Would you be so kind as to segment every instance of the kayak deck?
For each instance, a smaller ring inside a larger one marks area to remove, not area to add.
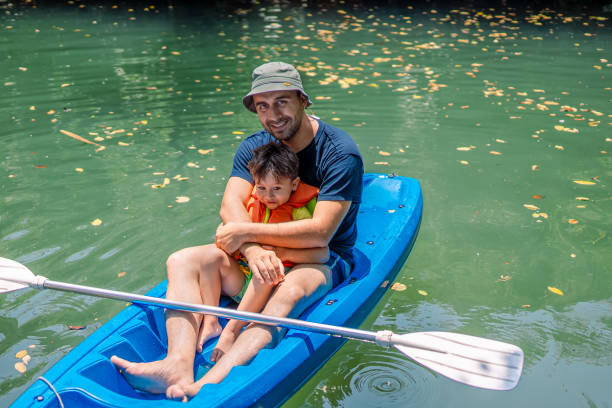
[[[55,391],[44,381],[37,381],[16,400],[13,406],[47,408],[59,406],[56,391],[65,406],[94,407],[157,407],[186,406],[181,402],[167,400],[164,395],[155,395],[136,391],[128,384],[109,359],[113,354],[132,361],[153,361],[165,357],[167,341],[163,308],[145,305],[130,305],[91,335],[49,370],[43,377],[54,387]],[[331,290],[298,318],[305,320],[334,325],[356,327],[366,318],[401,268],[416,238],[422,213],[422,195],[419,181],[409,178],[365,173],[362,203],[357,219],[358,233],[355,249],[356,265],[348,280]],[[185,405],[197,407],[270,406],[278,405],[289,397],[347,341],[339,337],[290,329],[276,347],[262,350],[249,364],[233,368],[225,380],[218,384],[208,384]],[[196,378],[200,378],[212,365],[210,355],[216,342],[215,338],[205,344],[203,352],[196,356],[194,367]],[[165,296],[166,282],[162,282],[148,293],[149,296],[161,297]],[[227,306],[232,302],[224,297],[221,306]]]

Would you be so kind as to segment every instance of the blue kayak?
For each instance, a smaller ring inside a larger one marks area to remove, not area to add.
[[[88,337],[43,375],[44,380],[37,380],[14,402],[13,407],[55,408],[60,406],[59,398],[65,407],[210,407],[277,406],[287,399],[342,346],[346,339],[325,334],[290,329],[276,347],[262,350],[248,365],[235,367],[222,383],[204,385],[199,394],[186,403],[168,400],[162,395],[154,395],[134,390],[109,360],[110,356],[117,355],[132,361],[153,361],[165,357],[167,342],[163,307],[132,304]],[[298,319],[339,326],[358,327],[378,302],[403,265],[416,239],[422,212],[422,194],[419,182],[411,178],[365,173],[362,203],[357,220],[358,234],[355,250],[356,266],[347,281],[330,291],[301,315]],[[197,355],[194,367],[196,378],[200,378],[212,365],[209,359],[215,344],[213,339],[206,344],[202,353]],[[167,283],[163,282],[148,292],[149,296],[164,297]],[[230,299],[222,299],[221,306],[232,306]]]

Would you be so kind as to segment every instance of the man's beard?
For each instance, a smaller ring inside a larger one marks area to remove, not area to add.
[[[288,123],[286,127],[279,133],[274,132],[270,126],[267,126],[267,131],[274,137],[278,140],[287,142],[293,138],[299,129],[301,125],[302,118],[300,117],[295,120]]]

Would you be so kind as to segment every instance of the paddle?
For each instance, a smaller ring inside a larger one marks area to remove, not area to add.
[[[521,373],[523,364],[523,352],[518,346],[472,336],[445,332],[428,332],[397,334],[387,330],[375,332],[317,323],[294,319],[276,317],[224,308],[176,301],[128,293],[53,281],[41,276],[36,276],[25,266],[15,261],[0,257],[0,293],[18,290],[29,286],[39,289],[52,289],[66,291],[142,304],[158,306],[171,309],[215,315],[221,317],[320,333],[352,339],[374,342],[382,346],[388,347],[392,345],[404,354],[418,363],[450,379],[476,387],[494,390],[510,390],[517,386]]]

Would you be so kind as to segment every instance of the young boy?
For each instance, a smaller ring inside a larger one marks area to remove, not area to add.
[[[298,159],[296,154],[281,143],[272,142],[253,150],[253,158],[247,165],[255,183],[253,191],[245,206],[253,222],[276,223],[311,218],[315,207],[318,189],[305,183],[301,183],[298,176]],[[236,264],[244,274],[244,283],[241,291],[231,298],[239,302],[238,311],[261,312],[275,285],[267,284],[258,279],[251,279],[253,274],[245,258],[238,253],[234,257]],[[328,248],[297,249],[274,247],[265,247],[275,252],[287,271],[297,263],[325,263],[329,257]],[[211,357],[211,361],[217,361],[231,346],[246,322],[231,319],[222,332]],[[206,324],[210,324],[211,316],[207,316]]]

